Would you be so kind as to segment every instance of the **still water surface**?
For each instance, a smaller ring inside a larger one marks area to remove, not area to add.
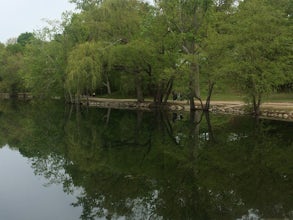
[[[270,219],[293,219],[293,123],[267,120],[255,120],[251,118],[225,115],[211,115],[152,112],[143,112],[103,109],[73,109],[58,102],[42,104],[0,103],[0,219],[11,220],[47,220],[141,219]]]

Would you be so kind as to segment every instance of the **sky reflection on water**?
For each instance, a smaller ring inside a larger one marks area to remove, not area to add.
[[[43,177],[34,175],[34,172],[28,159],[23,157],[17,150],[13,150],[6,146],[0,149],[0,173],[1,177],[0,186],[0,219],[5,220],[19,220],[17,219],[26,220],[75,220],[79,219],[81,212],[81,208],[75,208],[71,206],[71,203],[77,199],[71,195],[66,195],[63,191],[62,186],[58,185],[43,186],[48,182]]]

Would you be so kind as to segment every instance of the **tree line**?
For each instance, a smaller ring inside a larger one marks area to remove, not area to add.
[[[190,109],[195,109],[194,101],[198,99],[207,110],[213,89],[233,88],[246,95],[254,108],[254,112],[258,115],[260,105],[264,96],[281,89],[293,89],[292,60],[292,10],[293,6],[290,0],[182,0],[155,0],[154,5],[138,0],[69,0],[76,5],[77,11],[73,13],[64,13],[62,21],[56,23],[50,22],[46,28],[36,33],[22,33],[14,44],[0,44],[0,92],[7,92],[13,95],[19,92],[31,92],[34,96],[43,98],[55,96],[63,97],[69,102],[77,102],[81,95],[90,95],[94,93],[98,95],[117,94],[123,97],[135,97],[140,103],[147,97],[152,97],[154,104],[159,105],[166,104],[173,91],[181,92],[190,102]]]

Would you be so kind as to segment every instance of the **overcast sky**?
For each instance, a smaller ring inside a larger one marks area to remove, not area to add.
[[[52,20],[56,19],[61,20],[61,16],[63,11],[69,10],[73,10],[75,7],[75,5],[68,3],[68,0],[0,0],[0,42],[5,43],[10,38],[18,37],[21,33],[28,32],[32,32],[41,28],[47,24],[41,20],[44,18]]]
[[[47,25],[42,19],[56,20],[55,19],[61,20],[62,11],[63,12],[75,9],[75,5],[68,3],[68,0],[0,0],[0,42],[6,43],[8,39],[12,38],[16,38],[22,33],[29,32],[33,32],[34,30],[38,30]],[[152,2],[152,0],[147,0],[145,1]]]

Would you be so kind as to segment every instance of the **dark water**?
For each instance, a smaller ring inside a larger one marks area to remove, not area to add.
[[[255,120],[251,118],[224,115],[178,114],[155,112],[143,112],[101,109],[73,109],[60,103],[35,104],[7,103],[0,103],[0,220],[20,220],[135,219],[254,219],[293,219],[293,123],[267,120]]]

